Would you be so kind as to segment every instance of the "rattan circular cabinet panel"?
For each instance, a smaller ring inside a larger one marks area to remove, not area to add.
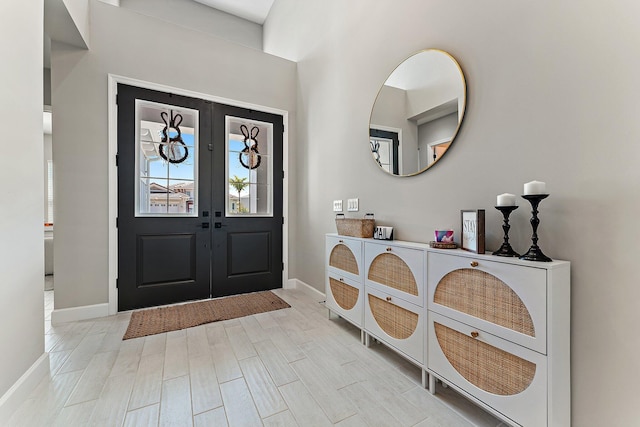
[[[336,280],[332,278],[329,278],[330,286],[333,297],[338,305],[345,310],[349,310],[353,309],[357,302],[359,293],[359,290],[340,281]]]
[[[507,285],[495,276],[480,270],[464,268],[452,271],[444,276],[437,285],[434,296],[434,302],[453,309],[524,334],[535,338],[535,330],[530,313],[518,295]]]
[[[533,380],[536,372],[536,365],[528,361],[447,327],[438,323],[434,323],[437,340],[445,356],[458,373],[475,386],[487,392],[504,396],[516,395],[527,389]]]
[[[338,244],[333,248],[331,252],[329,261],[329,265],[338,269],[352,273],[359,276],[359,271],[357,262],[355,257],[353,253],[346,245],[342,244]]]
[[[395,339],[402,340],[409,338],[415,331],[418,325],[419,318],[417,314],[391,303],[369,294],[368,297],[370,310],[375,320],[383,331]]]
[[[372,262],[368,272],[368,279],[399,290],[406,293],[417,296],[418,294],[418,287],[414,276],[408,265],[399,257],[390,253],[384,253],[377,256]]]

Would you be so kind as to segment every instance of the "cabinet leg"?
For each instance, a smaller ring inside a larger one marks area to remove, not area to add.
[[[436,379],[434,375],[430,374],[429,375],[429,391],[433,396],[436,392]]]
[[[421,373],[422,375],[422,386],[423,388],[427,388],[427,374],[426,370],[422,369]]]
[[[366,347],[370,347],[371,343],[371,336],[365,332],[364,333],[364,344]]]

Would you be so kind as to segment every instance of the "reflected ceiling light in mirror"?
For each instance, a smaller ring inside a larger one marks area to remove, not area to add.
[[[425,171],[442,158],[457,135],[463,118],[466,105],[466,82],[462,71],[457,61],[448,53],[438,49],[426,49],[415,54],[403,61],[389,76],[379,91],[371,113],[370,126],[370,149],[373,160],[387,173],[398,176],[412,176]]]

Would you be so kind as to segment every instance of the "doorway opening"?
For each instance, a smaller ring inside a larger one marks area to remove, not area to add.
[[[283,147],[284,119],[280,115],[118,83],[117,128],[117,190],[118,311],[276,288],[283,286]]]

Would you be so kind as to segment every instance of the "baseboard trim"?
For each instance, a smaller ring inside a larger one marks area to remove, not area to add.
[[[298,279],[289,279],[286,283],[284,287],[286,289],[296,289],[300,290],[318,301],[323,301],[326,299],[326,295],[312,286]]]
[[[44,377],[48,374],[50,369],[49,360],[49,353],[44,352],[33,364],[0,399],[0,425],[7,425],[9,420],[12,415],[18,408],[30,395]]]
[[[99,304],[61,309],[54,309],[51,314],[51,321],[52,325],[74,321],[78,321],[83,320],[101,317],[105,317],[109,315],[109,303],[102,303],[104,304]]]

